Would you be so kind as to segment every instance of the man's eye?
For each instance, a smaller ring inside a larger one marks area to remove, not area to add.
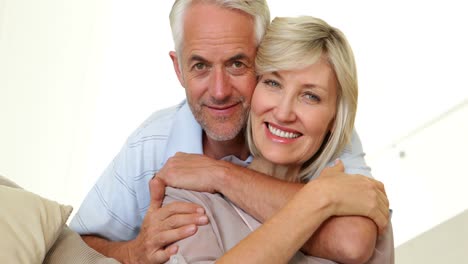
[[[206,64],[202,63],[196,63],[193,67],[194,69],[199,70],[204,70],[206,68]]]
[[[267,79],[263,81],[263,83],[271,87],[278,88],[282,87],[281,86],[281,84],[273,80]]]
[[[244,67],[244,63],[243,63],[239,61],[234,61],[232,65],[234,68],[240,68]]]
[[[245,74],[248,70],[248,69],[247,65],[240,61],[230,61],[226,66],[227,71],[231,74],[236,76]]]

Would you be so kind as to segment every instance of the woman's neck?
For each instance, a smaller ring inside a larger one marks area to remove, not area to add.
[[[278,179],[296,181],[300,170],[300,166],[277,165],[267,160],[262,157],[255,157],[252,161],[248,168],[252,169],[257,171],[274,177]]]

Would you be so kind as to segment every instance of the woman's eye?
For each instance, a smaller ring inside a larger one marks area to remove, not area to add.
[[[320,97],[319,97],[316,95],[312,93],[305,93],[304,96],[308,101],[319,102],[320,102]]]
[[[265,80],[262,82],[271,87],[279,87],[277,88],[281,87],[280,83],[277,82],[273,80],[268,79],[266,80]]]

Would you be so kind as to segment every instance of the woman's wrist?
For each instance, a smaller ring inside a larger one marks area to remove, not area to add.
[[[295,197],[296,199],[300,199],[309,203],[312,202],[316,205],[314,206],[304,206],[304,210],[310,209],[313,213],[319,212],[327,219],[330,217],[335,215],[335,211],[336,205],[333,198],[332,194],[327,190],[326,186],[322,185],[322,181],[319,179],[315,179],[308,182],[301,190],[296,196],[302,196],[300,197]]]

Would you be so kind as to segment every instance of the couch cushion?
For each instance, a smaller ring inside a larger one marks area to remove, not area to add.
[[[65,264],[63,263],[72,264],[118,264],[119,262],[114,259],[105,257],[87,245],[76,232],[73,231],[66,226],[65,226],[53,247],[49,251],[43,263],[44,264]]]
[[[44,259],[43,264],[115,264],[121,263],[116,260],[111,258],[107,258],[88,246],[86,244],[77,233],[73,231],[64,225],[58,237],[52,247],[46,251],[45,259]],[[10,250],[9,246],[4,248],[7,249],[12,253],[7,255],[7,252],[0,252],[0,261],[2,264],[4,260],[12,260],[4,263],[39,263],[42,261],[28,261],[20,262],[19,256],[21,252],[16,249]],[[0,175],[0,187],[5,186],[21,189],[21,187],[7,178]],[[0,237],[0,245],[3,251],[3,243],[9,243],[6,237]],[[4,223],[0,219],[0,232],[3,232],[3,227]],[[5,209],[5,210],[1,207],[2,211],[10,214],[14,213],[13,211],[10,213]],[[13,253],[16,257],[14,260],[6,258],[11,258]],[[0,206],[3,206],[3,202],[1,202]],[[0,189],[0,193],[1,192],[4,189]],[[26,225],[25,228],[30,226]],[[10,247],[14,247],[12,244]],[[49,248],[47,245],[45,248]]]
[[[2,263],[41,263],[47,252],[55,242],[72,210],[72,206],[66,206],[50,200],[41,197],[25,190],[19,189],[17,185],[5,178],[0,176],[0,208],[0,249],[0,258]]]
[[[17,185],[17,184],[5,177],[1,175],[0,176],[0,187],[1,185],[17,188],[21,188],[21,187]]]

